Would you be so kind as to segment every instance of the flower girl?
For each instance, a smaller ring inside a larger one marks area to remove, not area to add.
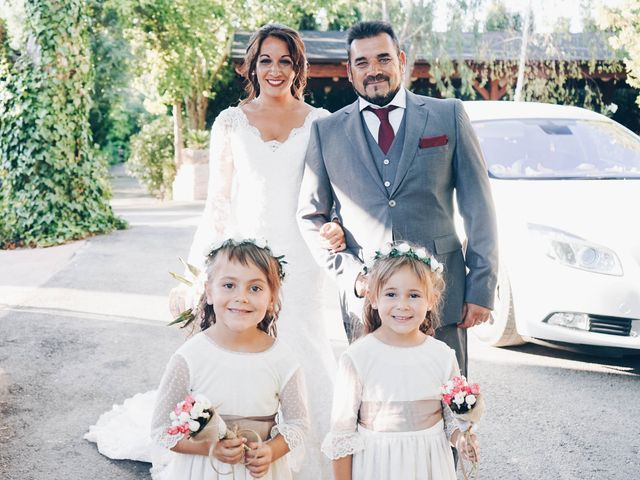
[[[333,462],[335,480],[386,480],[390,479],[417,480],[455,480],[456,476],[451,446],[456,446],[465,458],[475,459],[449,408],[442,404],[440,386],[460,373],[454,351],[432,336],[438,304],[444,287],[440,264],[423,249],[402,242],[376,252],[375,261],[367,273],[368,289],[364,309],[364,322],[367,335],[355,342],[345,351],[340,360],[332,411],[331,430],[323,442],[322,450]]]
[[[292,478],[291,469],[295,470],[300,466],[304,452],[304,437],[308,427],[305,387],[301,369],[288,349],[276,339],[276,321],[280,309],[279,292],[283,276],[282,257],[276,258],[265,244],[258,244],[252,240],[227,240],[208,254],[205,268],[206,278],[200,306],[201,330],[179,348],[169,361],[159,387],[152,422],[152,437],[157,442],[173,451],[171,463],[161,473],[161,479],[209,480],[215,478],[243,479],[258,478],[280,480]],[[171,414],[184,399],[198,396],[206,398],[231,430],[237,429],[240,433],[237,438],[226,439],[217,433],[214,438],[188,438],[171,427]],[[242,432],[255,431],[262,439],[252,438]],[[212,458],[207,457],[211,448]]]

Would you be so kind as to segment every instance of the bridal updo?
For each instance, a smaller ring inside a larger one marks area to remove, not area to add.
[[[243,65],[238,70],[245,79],[245,89],[247,96],[242,103],[247,103],[260,95],[260,88],[256,73],[256,66],[262,45],[265,39],[269,37],[274,37],[283,41],[287,44],[289,53],[291,57],[295,74],[291,88],[291,94],[298,99],[302,99],[307,82],[308,66],[305,54],[305,47],[299,33],[295,30],[284,25],[274,23],[265,25],[255,32],[250,39],[245,55]]]

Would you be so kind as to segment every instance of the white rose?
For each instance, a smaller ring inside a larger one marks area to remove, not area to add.
[[[178,419],[178,417],[173,410],[170,414],[170,420],[175,421],[179,420]]]
[[[202,405],[196,402],[192,408],[190,413],[190,417],[193,419],[197,419],[203,412],[203,410]]]
[[[266,239],[260,238],[261,239],[256,239],[254,242],[256,246],[263,249],[267,247],[268,245]]]
[[[202,412],[200,416],[205,419],[209,419],[210,418],[210,414],[207,412]]]
[[[195,397],[196,402],[200,404],[202,404],[203,409],[209,409],[211,406],[209,399],[205,396],[201,394],[197,394]]]
[[[466,396],[465,400],[467,404],[467,405],[472,406],[476,403],[476,396],[472,394],[470,394]]]
[[[189,428],[190,431],[195,432],[200,428],[200,423],[194,420],[189,420],[188,424]]]
[[[430,262],[431,271],[434,272],[439,272],[439,273],[443,272],[443,264],[439,262],[433,257],[431,257]]]
[[[404,254],[409,252],[411,248],[410,247],[408,244],[404,243],[401,244],[396,247],[399,252]]]
[[[464,392],[458,392],[454,397],[453,401],[458,405],[462,405],[463,404],[465,399],[465,395]]]
[[[381,254],[381,255],[385,256],[389,255],[392,249],[392,248],[391,244],[386,244],[379,250]]]
[[[420,248],[415,251],[415,252],[418,258],[422,260],[428,258],[426,250],[424,248]]]

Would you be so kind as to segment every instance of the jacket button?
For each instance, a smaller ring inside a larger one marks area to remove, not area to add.
[[[391,207],[395,207],[396,205],[396,201],[392,199],[393,200],[389,200],[388,205]]]
[[[392,184],[388,181],[385,181],[384,184],[385,187],[390,187],[391,185]]]

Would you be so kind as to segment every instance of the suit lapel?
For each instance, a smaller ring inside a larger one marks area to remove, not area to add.
[[[416,155],[418,149],[419,141],[428,117],[428,109],[424,106],[425,102],[417,96],[408,91],[406,95],[405,126],[405,137],[400,160],[398,166],[393,187],[389,196],[394,196]]]
[[[382,182],[382,180],[371,156],[369,148],[365,136],[364,128],[358,105],[357,99],[349,108],[345,110],[344,130],[346,135],[353,146],[354,155],[365,167],[374,179],[376,184],[386,196],[387,192]]]

